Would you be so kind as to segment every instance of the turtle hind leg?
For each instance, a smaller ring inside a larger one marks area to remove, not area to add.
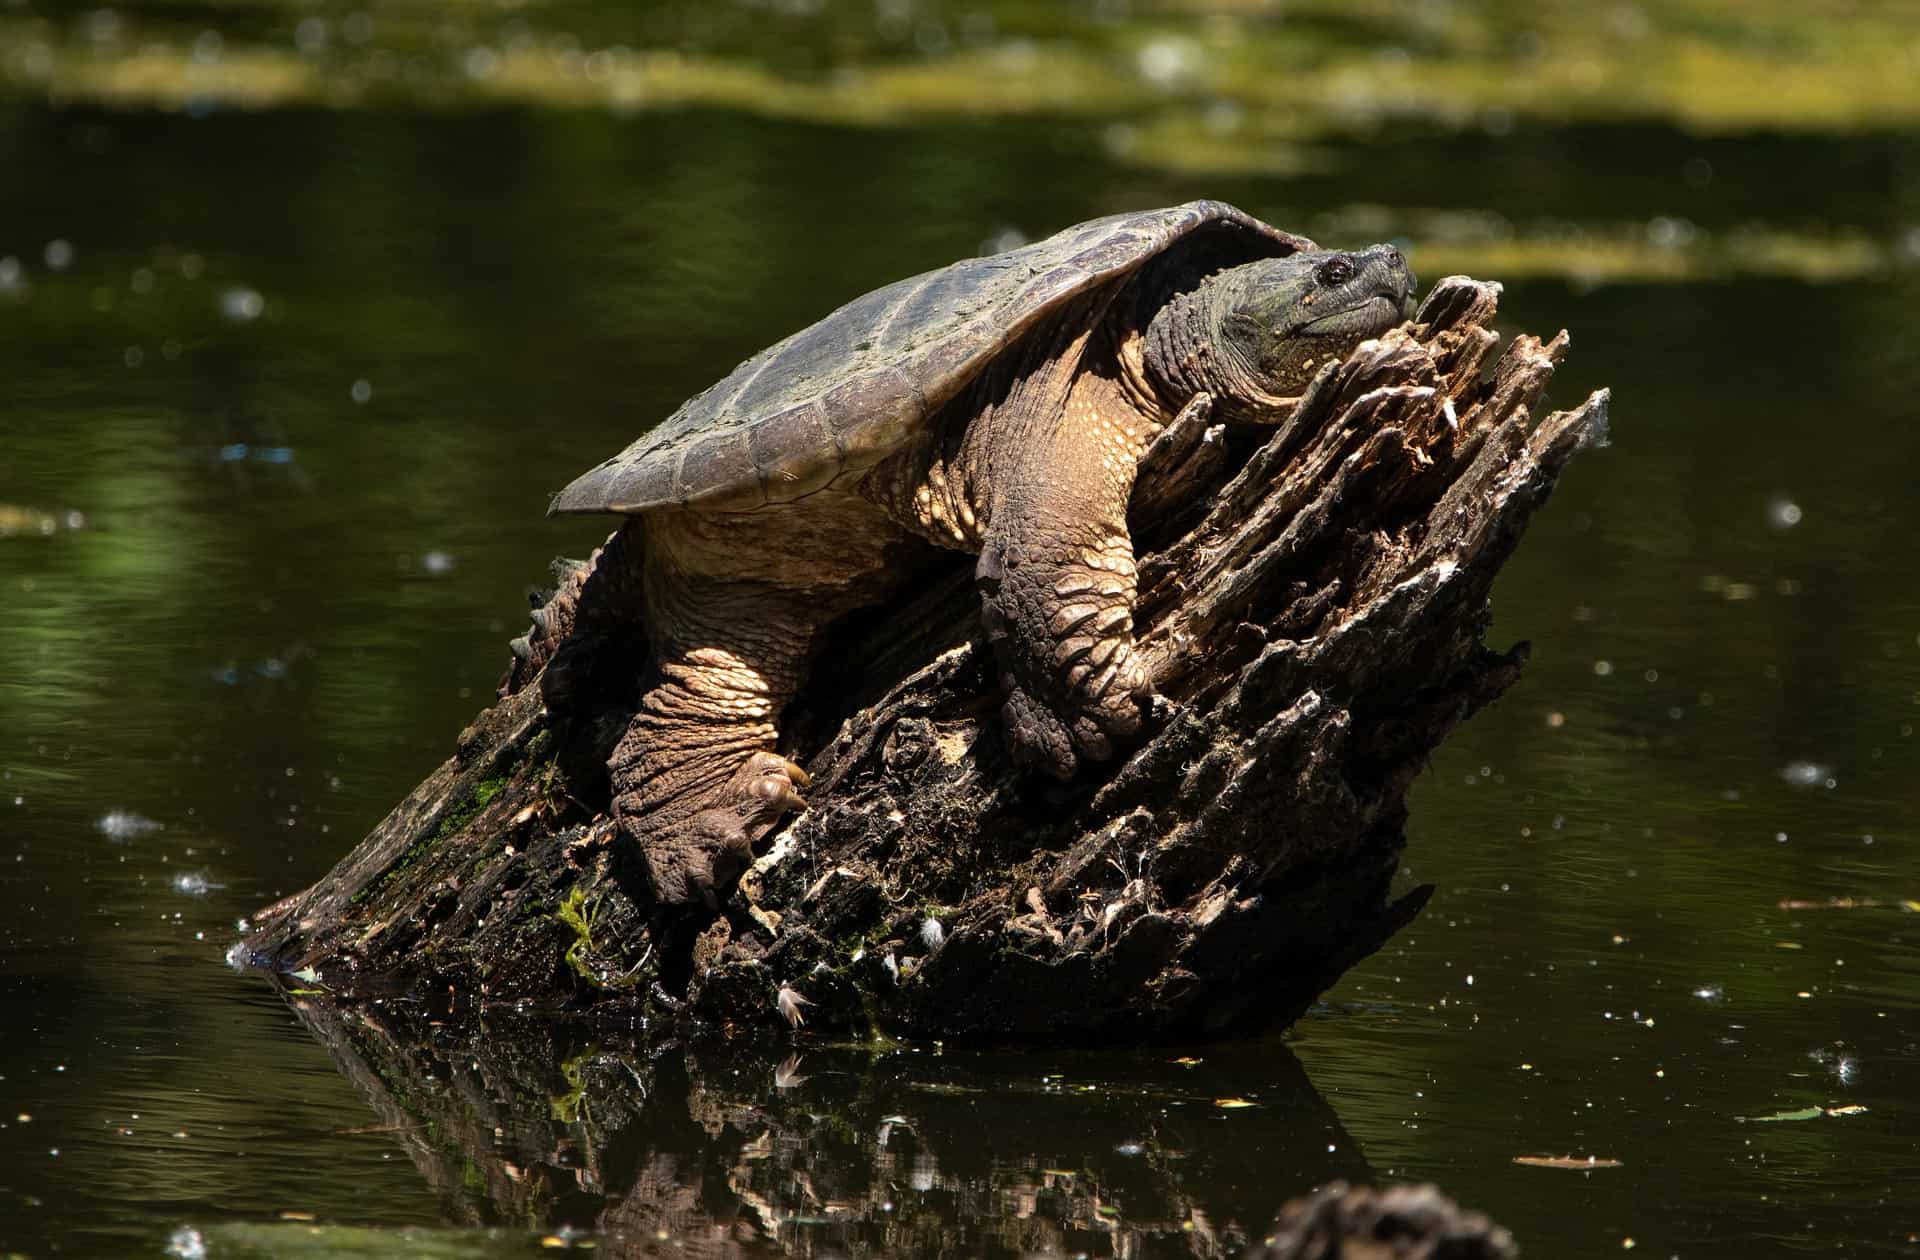
[[[657,665],[658,674],[610,759],[613,815],[621,831],[637,843],[657,900],[664,906],[701,904],[714,909],[752,860],[752,847],[788,814],[804,807],[805,772],[776,752],[776,716],[798,683],[810,626],[782,623],[776,609],[756,628],[759,651],[745,657],[730,647],[710,646],[680,651]]]
[[[684,790],[675,797],[664,794],[648,772],[672,757],[672,729],[636,721],[615,753],[612,764],[616,787],[612,813],[622,830],[636,841],[657,902],[663,906],[701,905],[715,910],[753,860],[753,847],[786,816],[806,806],[799,790],[808,783],[804,770],[777,753],[760,748],[732,761],[730,772],[703,790]],[[729,765],[708,748],[699,754],[724,768]],[[619,791],[623,778],[628,790]]]
[[[884,596],[889,586],[889,548],[902,537],[871,505],[848,496],[822,495],[802,506],[731,515],[669,511],[644,517],[643,605],[653,657],[638,705],[609,761],[613,816],[621,832],[636,843],[661,906],[719,906],[752,859],[754,846],[804,803],[805,772],[778,753],[778,719],[805,676],[819,631],[833,619]]]

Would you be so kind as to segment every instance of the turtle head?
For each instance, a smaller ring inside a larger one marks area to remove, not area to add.
[[[1220,286],[1217,335],[1235,376],[1271,398],[1287,399],[1302,393],[1320,366],[1412,316],[1415,279],[1399,249],[1383,244],[1356,251],[1308,251],[1242,265],[1213,278]],[[1236,397],[1234,401],[1260,403],[1266,399]],[[1229,388],[1230,395],[1252,392]]]

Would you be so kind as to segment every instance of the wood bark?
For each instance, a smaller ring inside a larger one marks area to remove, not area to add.
[[[1496,355],[1497,286],[1456,277],[1439,283],[1414,320],[1325,367],[1281,424],[1249,431],[1208,425],[1196,407],[1148,451],[1132,510],[1141,577],[1136,629],[1164,702],[1136,745],[1064,784],[1022,773],[1008,757],[967,559],[931,565],[912,597],[845,622],[783,720],[783,749],[813,775],[809,809],[777,832],[718,917],[656,911],[632,854],[607,823],[605,756],[634,702],[646,639],[594,586],[618,582],[625,539],[617,533],[589,565],[566,568],[495,704],[459,737],[456,751],[319,884],[260,913],[235,958],[347,999],[400,992],[458,1009],[534,1004],[752,1026],[975,1040],[1135,1042],[1202,1039],[1284,1025],[1418,912],[1431,890],[1394,888],[1410,784],[1448,731],[1517,679],[1526,647],[1496,653],[1483,644],[1490,584],[1574,452],[1605,436],[1606,392],[1540,419],[1534,414],[1569,340],[1517,336]]]

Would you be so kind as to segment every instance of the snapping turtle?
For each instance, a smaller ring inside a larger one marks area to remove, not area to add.
[[[640,604],[654,669],[610,763],[615,821],[638,845],[661,904],[718,903],[778,818],[803,805],[804,772],[776,752],[776,723],[827,623],[894,590],[901,546],[922,542],[978,554],[977,579],[1005,697],[1003,715],[1014,754],[1064,778],[1138,728],[1152,688],[1131,642],[1135,568],[1126,512],[1138,462],[1151,439],[1180,414],[1252,421],[1281,419],[1318,366],[1410,315],[1414,278],[1391,246],[1331,253],[1216,201],[1090,220],[1026,247],[964,261],[872,291],[748,360],[621,453],[578,478],[553,498],[549,513],[626,513],[640,553]]]

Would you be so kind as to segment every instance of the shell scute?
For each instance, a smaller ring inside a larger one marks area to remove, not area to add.
[[[713,401],[715,419],[734,418],[746,422],[785,409],[800,398],[815,395],[841,378],[848,349],[843,332],[832,319],[808,326],[779,343],[772,352],[763,352],[740,366],[729,380],[739,376],[739,381]]]
[[[929,405],[916,384],[897,368],[890,368],[849,381],[831,391],[820,402],[839,449],[844,469],[859,472],[873,465],[904,443],[924,420]]]
[[[684,505],[736,511],[757,509],[767,502],[767,493],[760,469],[754,464],[746,430],[733,428],[702,437],[687,447],[680,460],[675,489],[677,499]]]
[[[1032,306],[1050,306],[1090,287],[1094,277],[1079,267],[1063,263],[1060,267],[1039,269],[1021,290],[1017,299],[1020,304]]]
[[[992,319],[977,319],[955,330],[954,334],[929,344],[911,361],[910,378],[929,406],[936,408],[943,404],[980,370],[989,359],[1008,343],[1005,333]]]
[[[845,462],[822,405],[818,400],[778,413],[748,428],[748,444],[771,504],[789,502],[819,490],[840,474]]]

